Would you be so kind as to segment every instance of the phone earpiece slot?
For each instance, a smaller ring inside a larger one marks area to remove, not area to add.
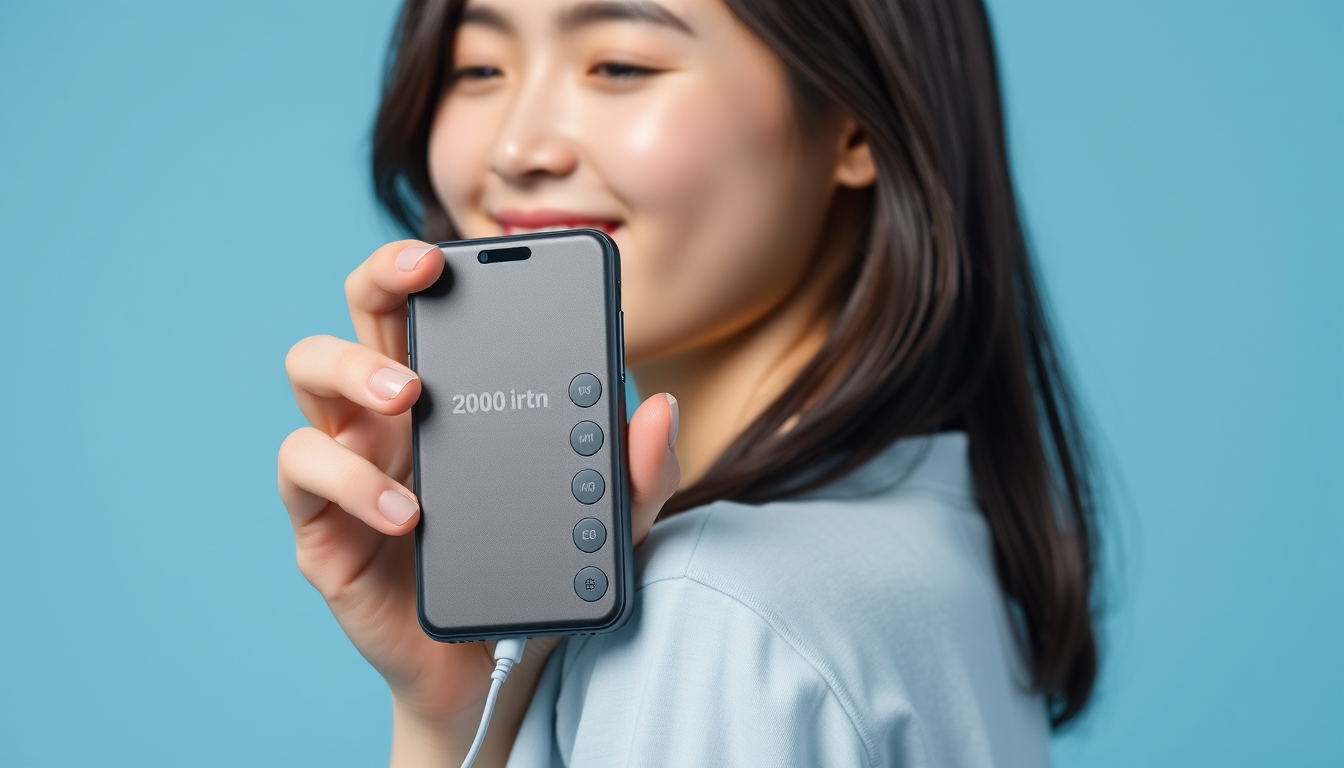
[[[477,259],[480,264],[487,264],[526,260],[530,258],[531,249],[524,246],[484,250],[478,253]]]

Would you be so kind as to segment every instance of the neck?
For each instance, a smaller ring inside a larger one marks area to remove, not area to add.
[[[674,449],[681,467],[682,488],[699,480],[722,452],[784,390],[823,342],[828,325],[799,316],[760,325],[712,345],[638,366],[632,372],[641,392],[670,392],[678,399],[680,414],[679,432]]]

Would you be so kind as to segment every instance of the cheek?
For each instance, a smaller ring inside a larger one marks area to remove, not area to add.
[[[783,74],[763,67],[731,81],[690,81],[656,92],[659,99],[630,111],[624,123],[614,114],[594,123],[590,131],[608,134],[592,160],[631,214],[627,242],[622,242],[626,293],[628,353],[635,364],[729,335],[774,308],[797,284],[809,264],[828,192],[824,177],[817,177],[802,160]],[[744,67],[726,69],[743,75]]]
[[[700,82],[689,78],[670,87],[656,90],[634,109],[627,105],[608,114],[596,109],[583,133],[597,140],[594,146],[602,148],[594,160],[602,177],[636,214],[692,209],[705,202],[704,194],[727,193],[726,187],[747,185],[778,158],[787,132],[787,104],[780,94],[731,88],[731,84]]]
[[[674,207],[707,182],[706,171],[720,147],[711,137],[713,132],[705,116],[712,111],[692,95],[668,94],[663,98],[647,105],[625,127],[605,120],[596,132],[611,134],[601,138],[607,149],[599,161],[602,176],[607,179],[615,192],[627,201],[634,212]]]
[[[480,209],[480,200],[489,167],[490,151],[499,128],[500,117],[484,105],[446,98],[441,103],[434,119],[428,146],[428,160],[431,182],[437,197],[447,210],[459,232],[466,237],[479,236],[487,232],[473,233],[479,225],[472,213]]]

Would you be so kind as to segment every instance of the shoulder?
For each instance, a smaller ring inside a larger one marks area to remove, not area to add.
[[[658,523],[638,555],[637,590],[665,581],[685,579],[714,590],[761,611],[773,624],[786,625],[815,616],[823,620],[842,619],[847,626],[861,625],[874,617],[860,605],[881,606],[905,616],[981,600],[987,590],[995,593],[990,536],[983,518],[971,503],[924,489],[909,489],[863,498],[813,498],[754,505],[718,502]]]
[[[788,744],[788,752],[812,753],[813,764],[929,765],[1046,762],[1048,732],[1042,703],[1028,692],[994,574],[989,535],[964,478],[964,441],[937,439],[898,446],[845,482],[812,497],[754,506],[720,502],[659,522],[637,554],[636,607],[630,623],[617,632],[566,643],[555,733],[560,742],[572,737],[564,753],[585,751],[578,720],[565,727],[566,714],[619,734],[657,754],[687,732],[718,733],[711,751],[718,755],[749,742],[751,751]],[[741,728],[715,729],[724,718],[743,720]],[[752,733],[774,733],[763,741],[741,740]]]
[[[969,629],[982,629],[1006,617],[993,566],[991,537],[964,478],[956,471],[964,456],[964,441],[935,438],[918,450],[892,451],[826,494],[754,506],[721,501],[659,523],[639,552],[637,590],[644,591],[664,582],[685,581],[719,594],[750,611],[822,668],[835,666],[876,646],[894,649],[904,656],[900,672],[949,652],[948,640]],[[645,612],[673,608],[646,598]]]

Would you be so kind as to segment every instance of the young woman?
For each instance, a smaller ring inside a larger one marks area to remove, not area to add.
[[[313,426],[293,432],[279,452],[279,487],[294,524],[299,565],[392,692],[394,766],[457,764],[474,734],[493,663],[485,644],[439,645],[418,628],[415,607],[409,411],[421,388],[404,361],[405,296],[434,282],[444,264],[429,242],[558,227],[601,227],[622,249],[628,362],[645,400],[630,422],[630,464],[639,566],[635,614],[623,629],[607,635],[533,642],[504,689],[479,765],[1046,765],[1049,728],[1075,718],[1087,703],[1097,664],[1090,599],[1095,548],[1088,461],[1027,254],[1008,169],[991,33],[981,0],[407,0],[400,18],[374,137],[374,176],[380,200],[421,240],[387,244],[351,274],[345,287],[359,343],[317,336],[298,342],[286,361],[298,402]]]

